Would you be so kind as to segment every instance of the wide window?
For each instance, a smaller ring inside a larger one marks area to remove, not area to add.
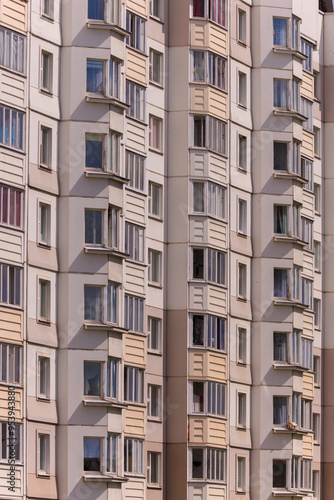
[[[125,252],[129,254],[129,258],[142,262],[144,261],[144,228],[128,222],[126,222],[125,227]]]
[[[273,337],[273,357],[274,361],[288,362],[288,358],[287,356],[288,354],[287,339],[287,333],[279,332],[274,332]]]
[[[101,378],[102,368],[102,363],[98,362],[92,362],[84,361],[84,395],[89,396],[93,396],[102,397],[102,382]]]
[[[90,321],[102,321],[102,287],[98,286],[93,286],[85,285],[84,290],[84,319]]]
[[[193,182],[193,211],[197,213],[201,213],[220,218],[225,219],[226,192],[226,188],[217,184],[210,182]]]
[[[279,396],[274,396],[273,399],[273,424],[278,425],[286,425],[287,421],[287,405],[288,399],[287,397]]]
[[[304,39],[301,39],[301,52],[305,55],[307,59],[303,61],[303,69],[312,72],[312,56],[313,48],[312,44],[311,44]]]
[[[227,85],[227,63],[226,59],[218,55],[214,54],[210,52],[202,51],[193,51],[193,63],[192,80],[201,82],[208,83],[215,86],[225,90]]]
[[[131,33],[129,37],[126,40],[127,45],[138,50],[145,52],[146,38],[145,32],[146,30],[146,20],[127,10],[126,15],[126,30]]]
[[[195,115],[193,118],[193,146],[198,147],[210,149],[219,153],[224,154],[226,153],[226,123],[210,116],[203,116]]]
[[[1,223],[20,228],[22,225],[23,195],[23,192],[14,188],[8,186],[0,185],[0,221]]]
[[[226,319],[215,316],[194,314],[192,317],[192,342],[193,346],[202,346],[208,348],[213,348],[219,350],[225,350],[226,334]]]
[[[84,437],[84,471],[88,471],[99,472],[101,469],[101,439],[97,437]]]
[[[3,27],[0,27],[0,64],[8,68],[21,73],[24,73],[25,69],[24,65],[25,55],[25,47],[26,39],[25,37]]]
[[[0,422],[0,437],[2,444],[0,458],[7,461],[14,458],[12,455],[14,452],[15,459],[17,461],[22,461],[22,424],[12,423],[8,424],[8,422]]]
[[[214,382],[193,381],[193,398],[191,411],[194,413],[209,413],[222,416],[225,416],[226,408],[225,400],[226,396],[226,385]]]
[[[287,299],[288,297],[288,270],[286,269],[274,269],[274,297],[278,297]]]
[[[134,474],[144,474],[143,446],[143,441],[138,439],[128,438],[124,438],[124,472]]]
[[[0,343],[0,361],[1,359],[0,372],[1,382],[12,383],[19,384],[21,381],[22,347],[3,343]]]
[[[193,0],[193,17],[207,18],[223,26],[226,26],[227,6],[225,0]]]
[[[16,149],[23,150],[24,139],[24,114],[20,112],[13,109],[2,106],[0,106],[0,143],[5,145]]]
[[[0,263],[0,303],[8,304],[17,306],[21,306],[21,268],[16,267],[6,264]]]
[[[274,17],[273,20],[273,45],[286,47],[287,45],[287,24],[288,20],[286,18],[282,18]]]
[[[225,265],[226,253],[211,249],[207,249],[193,248],[193,279],[203,279],[220,284],[225,284]]]
[[[144,299],[134,296],[126,294],[125,297],[125,328],[133,331],[144,332]]]
[[[196,479],[220,481],[225,482],[226,480],[226,450],[210,448],[191,448],[192,459],[191,478]]]
[[[129,186],[135,189],[140,191],[144,191],[144,184],[145,162],[145,158],[137,154],[127,151],[126,154],[126,170],[125,175],[129,180]]]
[[[130,107],[126,112],[128,116],[135,118],[144,122],[145,118],[145,88],[139,85],[129,81],[126,81],[126,102]]]

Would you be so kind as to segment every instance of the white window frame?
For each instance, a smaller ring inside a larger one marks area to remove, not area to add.
[[[38,225],[37,232],[38,238],[37,242],[39,246],[50,248],[51,244],[51,204],[40,200],[38,200]],[[42,235],[45,230],[45,236]]]
[[[54,0],[41,0],[41,17],[49,21],[53,21],[54,19]],[[48,8],[47,6],[48,4]]]
[[[126,79],[126,102],[129,106],[126,112],[126,116],[133,118],[142,122],[146,122],[146,88],[136,83]]]
[[[148,384],[147,387],[147,414],[149,419],[161,421],[161,416],[162,418],[161,412],[163,408],[162,403],[162,387],[155,384]],[[156,415],[152,414],[154,413],[152,409],[152,402],[155,398],[156,400],[153,406],[158,409],[157,410]]]
[[[314,435],[314,444],[320,444],[321,430],[321,421],[320,414],[318,413],[313,413],[312,418],[312,428]]]
[[[100,466],[99,471],[89,471],[89,469],[85,469],[84,463],[83,464],[83,470],[86,471],[97,474],[97,475],[102,471],[103,465],[103,438],[102,438],[98,436],[84,436],[83,439],[83,462],[86,462],[85,461],[85,440],[93,439],[99,441],[99,452],[100,452],[99,456],[99,460]],[[86,457],[89,458],[94,458],[92,457]]]
[[[4,126],[3,127],[2,135],[0,135],[0,144],[4,145],[14,150],[24,151],[25,147],[25,114],[15,109],[0,104],[0,118],[3,122]],[[8,128],[5,126],[6,120],[8,123]]]
[[[227,90],[227,59],[219,55],[209,51],[194,50],[191,54],[191,73],[190,77],[191,81],[206,83],[222,90]]]
[[[246,456],[236,455],[236,491],[239,493],[245,493],[246,491]]]
[[[53,94],[53,53],[48,50],[41,48],[40,51],[40,91],[47,94]]]
[[[208,181],[194,181],[193,184],[192,194],[193,198],[192,209],[193,213],[206,215],[217,218],[222,220],[226,220],[227,190],[225,186]],[[196,197],[196,193],[199,194],[199,203],[201,206],[198,205],[198,201]]]
[[[314,202],[315,214],[320,215],[321,213],[321,185],[316,183],[314,183]]]
[[[219,6],[223,7],[223,11],[218,10],[218,17],[216,11],[214,11],[214,4],[208,0],[205,0],[204,5],[204,18],[209,19],[218,24],[225,27],[227,26],[228,12],[228,2],[225,0],[220,0],[222,1],[216,3],[216,6],[219,10]],[[192,8],[192,18],[193,16],[195,18],[199,16],[194,16],[194,11]],[[219,18],[219,13],[223,18],[220,22]],[[194,7],[193,2],[192,3],[192,7]]]
[[[122,226],[121,222],[122,216],[122,211],[120,207],[113,205],[109,204],[108,209],[108,238],[107,247],[117,250],[121,250],[121,232]]]
[[[37,431],[37,476],[50,477],[50,441],[51,441],[49,432],[42,430],[44,431]],[[42,453],[46,454],[45,455],[45,460],[42,464],[43,457]],[[44,450],[41,450],[43,446]]]
[[[149,148],[154,151],[161,152],[163,151],[163,119],[154,115],[150,114],[149,117]],[[154,129],[156,129],[156,135],[153,133]]]
[[[238,134],[238,169],[242,171],[247,171],[248,163],[248,157],[247,159],[248,153],[248,137],[242,134]]]
[[[21,229],[23,228],[24,202],[24,192],[11,186],[3,184],[0,184],[0,224]],[[19,224],[17,223],[19,218]]]
[[[83,393],[84,397],[91,399],[103,399],[103,364],[101,361],[97,360],[84,360],[83,364],[84,374],[83,380],[84,384],[84,388]],[[86,383],[87,385],[89,381],[89,377],[86,381],[86,369],[87,369],[89,365],[94,365],[98,366],[98,381],[99,393],[97,394],[87,394],[86,391]]]
[[[6,304],[12,307],[21,307],[22,303],[22,289],[23,285],[22,272],[22,268],[15,266],[6,264],[0,262],[0,274],[1,278],[0,283],[0,304]],[[4,275],[6,278],[6,286],[4,286]]]
[[[129,254],[128,258],[140,262],[144,262],[145,234],[145,227],[137,225],[127,221],[125,223],[125,252]]]
[[[154,182],[150,181],[149,184],[149,191],[148,204],[149,212],[150,216],[160,219],[162,219],[163,215],[163,186]]]
[[[286,426],[286,425],[288,421],[289,401],[289,397],[285,395],[274,395],[273,398],[273,426]],[[285,414],[281,413],[282,409],[284,406],[284,399],[285,401]],[[278,421],[274,421],[276,416]],[[279,411],[279,413],[276,412]]]
[[[320,387],[321,379],[321,360],[320,356],[314,355],[313,358],[313,363],[314,379],[314,383],[316,387]]]
[[[226,384],[217,382],[198,380],[191,380],[191,394],[190,409],[190,413],[195,414],[206,414],[215,415],[222,418],[226,417],[227,413],[227,388]],[[203,386],[203,401],[199,403],[203,406],[203,410],[196,411],[198,402],[197,400],[195,401],[196,394],[194,394],[194,383],[199,385],[202,384]]]
[[[126,39],[126,45],[141,52],[146,52],[146,19],[145,19],[138,15],[133,12],[126,10],[126,30],[131,33]]]
[[[150,316],[148,318],[148,332],[147,347],[149,351],[159,352],[160,353],[161,352],[162,342],[162,320],[163,319]],[[153,334],[155,338],[154,343],[153,340]],[[155,345],[158,347],[153,347],[153,345]],[[152,326],[155,325],[155,327]]]
[[[195,280],[202,280],[214,283],[225,286],[227,281],[227,252],[221,251],[215,249],[198,247],[192,247],[191,260],[192,269],[191,278]],[[202,277],[195,276],[195,265],[194,254],[195,252],[202,253],[203,257],[202,265],[203,273]]]
[[[247,362],[247,331],[246,327],[242,326],[237,326],[237,351],[236,355],[237,359],[237,364],[240,365],[245,366]]]
[[[189,449],[190,457],[190,478],[193,480],[200,481],[221,482],[225,483],[227,473],[226,469],[227,459],[227,452],[225,449],[207,448],[197,447],[193,447]],[[193,460],[194,450],[198,450],[202,451],[202,465],[203,477],[193,477]],[[218,462],[219,468],[218,468],[217,464]],[[218,474],[216,472],[219,470]],[[211,473],[207,472],[211,471]]]
[[[152,249],[148,249],[148,280],[151,285],[161,286],[162,282],[162,252]]]
[[[2,452],[1,450],[0,461],[5,461],[8,465],[8,460],[12,458],[10,455],[11,448],[14,444],[14,437],[16,445],[18,434],[18,448],[15,447],[15,462],[23,462],[23,451],[22,428],[22,424],[16,422],[0,421],[0,436],[1,442],[4,441],[12,446],[5,446],[5,455],[7,456],[2,456]],[[5,434],[5,437],[2,435]]]
[[[52,129],[51,127],[40,124],[40,143],[39,162],[39,166],[48,170],[52,170]]]
[[[162,455],[160,452],[152,451],[148,451],[147,454],[147,481],[148,485],[160,486],[161,482],[161,459]],[[152,472],[156,470],[157,477],[155,482],[153,476]],[[157,462],[153,465],[153,459]]]
[[[310,280],[304,277],[302,277],[302,303],[312,310],[313,306],[313,281]]]
[[[247,419],[247,393],[239,391],[237,391],[237,429],[246,429]]]
[[[192,134],[191,141],[192,147],[210,150],[222,155],[227,155],[227,138],[228,128],[226,122],[208,115],[196,115],[191,116],[192,122],[191,132]],[[200,133],[195,134],[196,130]]]
[[[124,471],[125,475],[142,475],[144,472],[144,441],[140,439],[134,438],[124,437]],[[129,460],[129,448],[132,452],[131,462]],[[129,446],[131,440],[131,449]],[[130,468],[130,463],[132,464]]]
[[[88,284],[84,284],[84,319],[85,323],[103,323],[104,317],[104,308],[103,306],[105,293],[104,286],[87,283]],[[86,290],[90,289],[91,288],[96,288],[100,290],[100,304],[96,303],[94,309],[95,310],[91,309],[88,311],[94,312],[94,316],[98,316],[93,319],[91,318],[87,318],[86,315],[86,310],[85,306],[86,300]],[[100,306],[99,310],[95,307],[99,305]]]
[[[274,108],[279,109],[283,109],[287,110],[289,107],[288,99],[289,101],[288,94],[289,80],[285,79],[280,79],[274,78],[273,81],[273,104]]]
[[[162,9],[161,0],[150,0],[150,16],[159,20],[162,21]]]
[[[226,352],[227,334],[227,318],[204,314],[195,314],[197,313],[191,315],[190,323],[191,327],[190,332],[190,346],[197,348],[204,348],[215,349],[221,352]],[[202,339],[202,343],[194,343],[194,336],[197,336],[196,329],[196,324],[195,317],[197,321],[201,321],[201,331],[199,334]]]
[[[120,372],[121,368],[121,363],[120,359],[114,358],[109,356],[107,360],[106,369],[106,399],[111,400],[117,401],[121,401],[121,376]]]
[[[26,70],[25,62],[26,60],[26,37],[3,26],[0,26],[0,39],[3,43],[3,54],[0,54],[0,65],[8,68],[12,70],[21,74],[25,74]],[[9,50],[6,49],[9,43]],[[14,50],[14,46],[18,50]]]
[[[112,98],[116,99],[120,99],[121,89],[121,68],[122,62],[118,59],[114,57],[110,57],[109,59],[96,59],[88,57],[86,60],[86,94],[93,96],[100,96]],[[101,63],[102,67],[102,80],[99,87],[98,91],[96,92],[89,90],[88,85],[87,71],[88,69],[88,61],[95,61]]]
[[[38,307],[37,316],[38,322],[45,323],[51,323],[51,279],[48,277],[44,277],[38,276]]]
[[[321,130],[319,127],[313,126],[314,140],[314,154],[317,158],[321,158]]]
[[[126,160],[125,175],[129,180],[128,186],[137,191],[144,192],[145,190],[145,157],[136,153],[126,150]]]
[[[237,216],[237,231],[239,236],[247,236],[248,231],[247,230],[247,224],[248,200],[240,197],[237,197],[237,211],[238,209]]]
[[[238,106],[244,109],[248,108],[247,107],[247,74],[243,71],[238,70],[237,77],[238,75],[237,82],[237,87],[238,97],[237,102]]]
[[[142,297],[135,296],[131,294],[125,294],[124,301],[124,308],[125,328],[131,331],[136,331],[144,334],[144,325],[145,303],[144,298]]]
[[[37,400],[50,401],[50,390],[51,364],[51,360],[49,355],[45,353],[38,353],[37,356]],[[43,370],[42,363],[44,363],[44,368]],[[45,390],[42,389],[44,384]]]
[[[248,290],[248,276],[247,278],[248,268],[247,263],[243,262],[237,261],[237,299],[243,301],[247,300]]]
[[[238,8],[237,11],[237,24],[238,42],[243,45],[246,45],[247,41],[247,13],[244,9]]]
[[[288,363],[289,356],[288,347],[288,336],[287,332],[274,331],[273,334],[273,359],[274,363]],[[282,357],[286,359],[276,359],[278,357]],[[276,355],[276,352],[278,352],[279,356]],[[281,356],[282,352],[285,355]],[[280,335],[280,340],[279,338]]]
[[[307,40],[303,38],[301,38],[301,53],[305,55],[307,59],[303,61],[303,70],[308,71],[306,72],[312,73],[313,69],[313,44],[311,43]]]
[[[0,357],[1,361],[0,380],[0,384],[8,384],[12,385],[21,384],[22,378],[22,347],[19,345],[9,344],[1,341],[0,346]],[[4,360],[6,360],[6,366],[4,366]]]
[[[109,431],[105,440],[105,454],[106,460],[105,465],[102,461],[102,469],[107,475],[118,476],[120,475],[120,464],[122,463],[120,454],[121,448],[120,444],[121,440],[120,434],[114,433],[109,433]]]
[[[154,49],[150,48],[149,55],[149,81],[154,84],[160,86],[162,86],[163,82],[163,54],[159,52]],[[158,78],[155,78],[156,72],[158,73]],[[156,68],[157,63],[158,64],[158,68]]]
[[[144,403],[144,370],[133,366],[125,365],[124,368],[124,397],[125,401],[134,403]]]

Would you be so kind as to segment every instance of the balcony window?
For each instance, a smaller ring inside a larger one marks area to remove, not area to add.
[[[144,191],[145,169],[145,158],[137,154],[127,151],[126,154],[126,169],[125,174],[128,179],[130,179],[129,186],[139,191]]]
[[[104,20],[104,0],[88,0],[88,19],[103,20]]]
[[[216,54],[210,52],[198,51],[193,51],[193,64],[192,79],[195,83],[197,81],[211,84],[221,89],[226,89],[227,80],[226,82],[227,63],[226,59]]]
[[[117,468],[118,462],[117,458],[118,450],[118,435],[116,434],[109,433],[107,434],[106,453],[106,472],[109,473],[113,474],[117,474]]]
[[[121,210],[117,207],[109,205],[108,212],[108,247],[115,249],[119,249],[120,241],[120,222]]]
[[[312,353],[312,348],[313,344],[312,340],[304,338],[301,338],[301,366],[310,370],[312,370],[312,360],[313,362]]]
[[[22,424],[14,423],[9,426],[9,422],[0,422],[0,437],[2,444],[0,455],[0,459],[7,461],[15,459],[15,461],[20,462],[22,459]],[[6,444],[14,441],[15,444],[13,449]]]
[[[128,116],[132,117],[141,121],[145,121],[145,88],[135,83],[131,82],[127,80],[126,83],[126,102],[130,107],[126,112]]]
[[[129,258],[140,262],[144,262],[144,237],[145,231],[143,227],[127,222],[126,221],[125,228],[125,252],[129,254]]]
[[[210,182],[193,182],[193,211],[197,213],[201,213],[206,214],[220,218],[225,219],[226,189],[226,188],[217,184]]]
[[[99,362],[92,362],[84,361],[84,395],[102,397],[102,389],[101,372],[102,364]]]
[[[109,357],[107,363],[107,379],[106,396],[111,399],[118,400],[119,398],[118,387],[119,389],[119,373],[120,363],[117,359]]]
[[[287,92],[288,84],[287,80],[274,79],[274,107],[287,109],[288,105],[287,98]]]
[[[0,144],[17,149],[23,151],[24,137],[24,114],[11,108],[8,108],[0,105]]]
[[[139,439],[128,438],[124,438],[124,472],[130,474],[143,474],[144,470],[143,450],[143,446],[144,442]]]
[[[205,249],[193,248],[193,279],[203,279],[220,284],[225,284],[225,265],[226,253],[217,251],[212,249]]]
[[[313,102],[303,97],[302,96],[300,100],[301,106],[301,114],[307,117],[307,121],[303,123],[303,128],[311,132],[313,132]]]
[[[88,244],[98,245],[102,245],[103,212],[102,210],[95,210],[85,209],[85,243]]]
[[[25,50],[26,38],[21,35],[3,27],[0,27],[0,64],[8,68],[21,73],[25,73],[25,67],[24,63],[25,57]]]
[[[313,248],[313,221],[304,217],[301,218],[302,234],[302,241],[306,243],[307,245],[306,249],[312,250]]]
[[[288,360],[287,336],[287,333],[279,332],[274,332],[273,337],[273,357],[274,361],[287,362]]]
[[[216,415],[225,416],[226,408],[225,400],[226,396],[226,385],[214,382],[193,381],[193,396],[191,412],[196,413],[207,413]]]
[[[21,306],[21,268],[16,267],[6,264],[0,263],[0,303],[17,306]]]
[[[274,144],[274,170],[288,171],[288,143],[274,141],[273,146]]]
[[[278,234],[282,234],[286,235],[288,230],[287,218],[288,208],[287,206],[274,205],[274,233]]]
[[[226,123],[210,116],[203,116],[195,115],[193,118],[193,146],[196,147],[206,148],[222,154],[226,154]]]
[[[278,268],[274,269],[274,297],[284,298],[287,299],[288,297],[288,270],[286,269],[276,269]]]
[[[104,161],[104,135],[98,134],[86,134],[85,147],[86,151],[85,152],[85,167],[88,169],[98,169],[102,170]]]
[[[146,38],[146,20],[127,10],[126,15],[126,30],[131,33],[129,37],[126,40],[127,45],[140,51],[145,52]]]
[[[286,47],[287,45],[287,21],[289,21],[285,18],[281,18],[275,17],[273,19],[273,45]]]
[[[193,315],[192,320],[192,342],[194,346],[201,346],[209,348],[213,348],[219,350],[225,350],[226,334],[226,319],[215,316]]]
[[[84,319],[90,321],[102,321],[102,286],[93,286],[85,285],[84,290]]]
[[[0,372],[0,378],[1,382],[10,383],[14,383],[19,384],[21,383],[22,351],[22,347],[4,343],[0,343],[0,357],[1,361]]]
[[[307,71],[312,72],[312,58],[313,48],[312,44],[308,42],[304,39],[302,37],[301,42],[301,52],[305,55],[307,59],[303,61],[303,69]]]
[[[304,185],[305,189],[309,189],[311,192],[313,189],[313,162],[310,160],[306,158],[302,158],[301,161],[301,176],[308,182]]]
[[[291,48],[295,50],[298,50],[299,48],[299,25],[300,21],[297,18],[293,17],[291,19]]]
[[[97,437],[84,437],[84,471],[100,472],[101,468],[101,439]]]
[[[223,26],[227,25],[226,24],[226,16],[227,14],[226,10],[225,0],[193,0],[193,17],[197,17],[206,18],[211,20]]]
[[[23,192],[14,188],[8,186],[0,185],[0,223],[19,228],[21,228],[22,223],[23,197]]]
[[[131,295],[125,294],[125,328],[130,330],[139,332],[144,333],[144,299]]]
[[[287,421],[287,403],[288,399],[287,397],[279,396],[274,396],[273,399],[273,424],[276,425],[286,425]]]
[[[192,448],[191,452],[192,456],[191,479],[196,479],[216,481],[226,482],[226,450],[223,450],[211,448]]]

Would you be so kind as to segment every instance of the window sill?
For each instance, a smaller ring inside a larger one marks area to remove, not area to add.
[[[108,179],[119,182],[123,184],[127,184],[128,183],[130,179],[123,177],[116,173],[105,171],[101,169],[96,169],[96,171],[89,170],[85,170],[85,176],[88,178]]]
[[[243,48],[247,48],[247,43],[243,41],[238,39],[237,42],[237,44],[243,47]]]
[[[126,118],[127,118],[131,120],[132,120],[138,124],[139,124],[145,127],[148,127],[148,123],[146,123],[144,119],[140,119],[135,117],[128,114],[126,114]],[[141,154],[141,156],[145,156],[143,155]]]
[[[213,347],[208,347],[200,345],[196,346],[197,345],[193,345],[188,347],[189,350],[194,349],[195,351],[202,350],[215,353],[219,353],[226,356],[226,350],[211,348]]]
[[[86,102],[90,103],[103,104],[109,104],[124,110],[128,110],[130,107],[129,105],[125,103],[114,97],[110,97],[100,94],[89,94],[91,95],[86,95]]]
[[[49,89],[40,88],[39,91],[40,93],[44,95],[52,98],[53,96],[52,90],[51,92]]]
[[[40,472],[38,472],[37,475],[38,478],[41,479],[50,479],[50,474],[45,472],[46,473]]]
[[[148,354],[155,356],[162,357],[163,353],[159,350],[156,350],[148,348],[147,350]]]
[[[95,29],[110,30],[115,32],[125,37],[128,37],[131,33],[126,30],[118,25],[113,23],[109,23],[102,20],[91,20],[86,23],[88,29]]]
[[[236,429],[237,431],[246,432],[247,430],[246,426],[237,426]]]
[[[204,147],[192,145],[192,146],[189,147],[190,152],[192,150],[196,152],[201,151],[199,152],[204,152],[216,154],[225,158],[226,159],[228,159],[228,155],[224,152],[217,151],[215,150],[204,146]]]
[[[199,87],[197,86],[199,86],[207,88],[211,88],[215,90],[217,90],[221,92],[227,96],[228,94],[228,90],[227,92],[226,86],[223,88],[213,84],[207,81],[198,81],[194,80],[190,82],[191,85]]]
[[[47,243],[39,242],[38,241],[37,246],[40,248],[47,250],[51,250],[51,245]]]
[[[276,46],[276,47],[273,48],[273,52],[275,53],[282,54],[289,54],[297,57],[302,60],[307,60],[307,56],[306,56],[301,52],[295,49],[292,49],[292,48]]]
[[[308,309],[308,306],[298,301],[296,301],[289,299],[279,298],[275,298],[273,301],[274,305],[279,306],[285,306],[296,307],[302,309]]]
[[[131,50],[138,54],[139,54],[144,57],[148,59],[149,57],[149,56],[146,52],[136,48],[129,45],[126,45],[126,48]]]
[[[148,282],[148,286],[150,286],[152,288],[158,289],[162,289],[163,287],[160,283],[150,282]]]
[[[248,173],[246,168],[239,166],[236,168],[237,172],[238,172],[244,175],[246,175]]]
[[[43,19],[43,20],[48,22],[52,24],[54,24],[54,18],[52,18],[52,17],[45,14],[41,14],[41,19]]]
[[[303,498],[304,496],[305,495],[300,492],[294,491],[290,491],[286,489],[273,489],[272,492],[272,496],[275,497],[292,497]]]
[[[293,236],[285,235],[281,234],[283,235],[275,235],[273,239],[274,239],[275,242],[286,243],[292,243],[297,244],[303,247],[306,247],[307,243],[306,243],[297,237]]]
[[[245,303],[247,302],[247,298],[245,297],[238,296],[237,299],[237,301]]]
[[[131,406],[143,408],[147,408],[147,405],[144,403],[137,402],[133,401],[126,401],[127,406]]]
[[[129,254],[112,248],[100,246],[93,246],[85,245],[84,250],[85,254],[93,254],[110,255],[125,259],[129,257]]]
[[[163,84],[152,80],[149,80],[149,84],[161,90],[164,90],[164,88]]]
[[[39,170],[41,170],[48,173],[52,173],[52,168],[49,166],[45,164],[39,164],[38,166]]]
[[[39,402],[46,403],[50,403],[51,401],[50,397],[41,395],[38,395],[37,397],[37,401]]]
[[[164,21],[159,17],[155,16],[151,14],[150,16],[149,14],[149,18],[157,22],[162,25],[164,24]]]
[[[283,108],[275,108],[273,111],[274,116],[278,116],[295,118],[296,119],[302,122],[305,122],[309,119],[297,111],[285,109]]]
[[[241,103],[237,103],[237,106],[238,108],[244,110],[242,111],[247,111],[247,106]]]
[[[50,327],[51,325],[51,321],[46,319],[37,319],[37,322],[38,324]]]
[[[307,372],[309,371],[308,368],[303,367],[300,365],[291,363],[281,362],[274,362],[273,365],[274,370],[290,370],[303,372]]]
[[[131,258],[127,258],[126,260],[127,262],[135,264],[141,267],[148,267],[148,264],[146,264],[143,262],[138,261]]]
[[[197,217],[202,217],[206,220],[208,219],[218,221],[222,223],[227,225],[227,221],[226,218],[224,218],[216,216],[201,212],[194,212],[189,215]],[[225,187],[225,186],[226,185],[222,186]]]
[[[238,236],[244,239],[247,239],[248,235],[245,233],[238,231],[237,233],[237,237]]]
[[[163,222],[163,218],[160,216],[152,214],[148,214],[148,218],[154,220],[156,220],[158,222]]]
[[[153,153],[157,154],[161,156],[164,156],[164,152],[161,149],[153,147],[154,146],[149,146],[149,151]]]
[[[83,399],[83,404],[84,406],[97,407],[112,407],[117,408],[124,409],[128,407],[128,405],[129,404],[116,401],[98,398],[97,399],[93,398],[85,397]]]
[[[302,435],[306,435],[313,431],[311,431],[306,429],[302,429],[297,426],[298,425],[292,424],[290,429],[287,425],[280,427],[273,427],[273,433],[276,434],[287,434]]]
[[[162,419],[159,417],[157,417],[147,416],[147,420],[148,422],[162,424]]]
[[[86,482],[109,482],[120,483],[128,481],[128,478],[124,477],[99,474],[94,474],[84,473],[83,476],[83,480]]]
[[[278,171],[274,171],[273,176],[274,178],[281,179],[286,179],[295,180],[301,183],[302,184],[307,184],[307,180],[303,179],[302,177],[295,173],[291,173],[287,171],[282,170],[280,171],[276,170]]]
[[[107,331],[111,331],[117,333],[128,333],[129,331],[130,330],[111,324],[110,324],[99,322],[84,322],[84,329],[87,330]]]
[[[162,486],[157,484],[147,484],[147,489],[156,490],[162,490]]]
[[[220,288],[227,290],[227,286],[225,283],[223,284],[209,281],[205,279],[197,278],[190,278],[189,282],[191,283],[204,285],[207,286],[217,286]]]

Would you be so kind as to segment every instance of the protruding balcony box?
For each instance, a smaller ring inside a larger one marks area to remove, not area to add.
[[[190,152],[190,171],[192,177],[199,177],[210,178],[211,181],[215,182],[215,181],[221,184],[226,184],[229,180],[228,175],[227,160],[223,157],[212,152],[207,150],[193,149]]]
[[[223,287],[207,284],[209,283],[191,282],[189,285],[189,308],[197,311],[199,310],[218,315],[227,315],[227,290]]]
[[[224,92],[211,87],[207,85],[196,85],[192,84],[190,88],[191,101],[190,106],[190,112],[201,113],[206,113],[214,116],[222,120],[228,120],[228,94]]]
[[[226,420],[207,416],[189,416],[189,445],[194,446],[202,446],[227,447],[227,424]]]
[[[212,23],[208,20],[192,19],[191,22],[191,47],[198,49],[210,49],[215,52],[224,56],[227,57],[228,53],[228,34],[227,30],[223,27],[216,24]]]
[[[188,374],[190,378],[208,378],[220,382],[226,382],[227,376],[227,359],[226,355],[217,351],[210,351],[206,350],[192,349],[189,353],[189,372]]]
[[[205,216],[190,216],[190,243],[207,244],[211,245],[216,248],[224,250],[227,248],[227,225],[225,222],[221,221]]]
[[[27,32],[27,16],[28,2],[20,0],[1,0],[0,5],[0,23],[3,25],[22,32]]]

